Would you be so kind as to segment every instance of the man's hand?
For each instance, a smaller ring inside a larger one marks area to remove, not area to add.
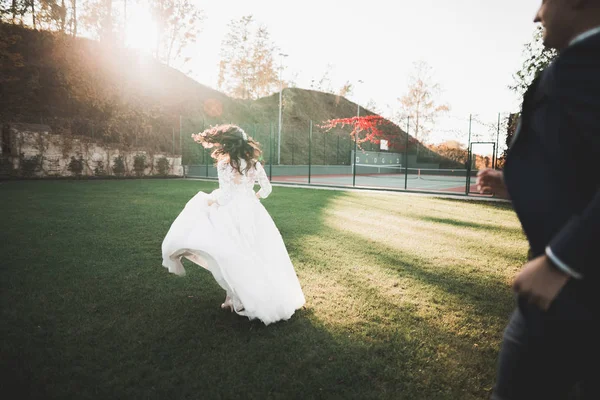
[[[481,194],[492,194],[498,197],[505,199],[510,199],[504,182],[503,172],[488,168],[478,172],[476,182],[478,189]]]
[[[534,304],[544,311],[548,310],[552,302],[570,278],[569,276],[553,266],[547,256],[543,255],[536,258],[525,264],[517,276],[513,284],[513,290],[518,294],[526,298],[529,302]]]
[[[256,192],[255,195],[258,200],[262,199],[261,198],[260,194],[258,193],[260,192]]]

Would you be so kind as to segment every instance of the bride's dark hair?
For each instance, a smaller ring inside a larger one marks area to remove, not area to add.
[[[236,170],[241,174],[249,169],[254,167],[262,153],[259,147],[259,143],[245,133],[240,127],[230,124],[225,124],[212,127],[193,137],[195,140],[208,148],[218,145],[211,155],[218,162],[222,160],[226,161]],[[242,172],[240,160],[246,160],[246,166]]]

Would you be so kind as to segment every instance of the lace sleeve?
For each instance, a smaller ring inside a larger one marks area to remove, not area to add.
[[[225,162],[219,162],[217,166],[218,179],[219,183],[219,189],[213,191],[211,196],[214,202],[221,206],[227,204],[231,200],[232,192],[232,187],[234,178],[232,172],[231,168],[229,168],[229,164]]]
[[[257,179],[261,188],[257,194],[262,198],[267,198],[272,191],[272,186],[263,167],[260,163],[256,163]]]

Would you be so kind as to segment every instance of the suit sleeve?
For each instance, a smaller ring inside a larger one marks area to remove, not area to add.
[[[600,57],[582,54],[579,58],[574,55],[558,66],[556,85],[561,112],[561,135],[572,135],[582,152],[575,157],[586,157],[590,160],[600,160],[600,72]],[[600,220],[600,171],[583,171],[589,178],[584,183],[592,186],[591,195],[582,212],[573,216],[552,239],[546,249],[546,253],[555,266],[575,278],[584,279],[590,272],[590,268],[599,268]],[[599,271],[594,271],[595,276]]]

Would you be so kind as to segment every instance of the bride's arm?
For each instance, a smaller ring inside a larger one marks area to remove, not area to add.
[[[272,191],[272,186],[262,165],[257,162],[255,167],[257,171],[257,179],[261,188],[256,194],[256,197],[260,199],[268,197]]]
[[[230,172],[228,168],[228,164],[224,162],[219,162],[217,166],[217,170],[219,183],[219,188],[212,192],[208,201],[209,206],[216,204],[220,206],[227,204],[231,199],[231,186],[233,179]]]

